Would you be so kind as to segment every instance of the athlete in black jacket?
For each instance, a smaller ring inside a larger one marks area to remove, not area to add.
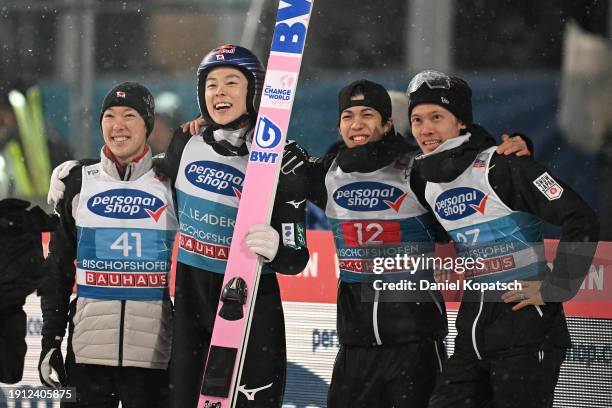
[[[589,268],[596,246],[598,223],[595,214],[583,200],[566,185],[551,175],[546,168],[529,158],[498,155],[493,151],[485,130],[472,123],[471,90],[463,80],[432,71],[425,71],[414,78],[409,87],[409,108],[412,132],[425,154],[416,160],[418,170],[427,181],[426,197],[438,219],[456,243],[459,252],[467,256],[485,258],[485,269],[472,277],[473,281],[493,283],[522,282],[522,288],[508,291],[466,291],[457,319],[458,334],[455,343],[455,353],[448,363],[431,400],[430,407],[483,407],[490,403],[497,407],[552,407],[554,388],[569,339],[561,302],[571,299],[576,293]],[[552,273],[547,267],[543,254],[541,226],[543,221],[562,226],[560,242]]]
[[[449,237],[432,215],[424,195],[425,183],[411,168],[414,157],[420,150],[395,133],[391,120],[391,103],[385,87],[367,80],[359,80],[348,85],[339,92],[339,131],[344,142],[339,151],[313,161],[310,167],[309,199],[326,211],[331,223],[340,264],[340,280],[338,288],[337,328],[341,347],[335,363],[328,399],[329,408],[340,407],[426,407],[445,356],[441,342],[447,334],[446,314],[443,299],[438,291],[410,292],[377,291],[372,289],[373,275],[366,272],[367,265],[375,257],[393,256],[394,251],[420,256],[421,252],[433,249],[434,242],[447,242]],[[357,204],[358,198],[384,196],[387,200],[374,205]],[[432,271],[419,271],[419,277],[426,280]],[[344,199],[349,196],[356,198],[352,201]],[[419,250],[414,253],[409,252],[418,246]]]

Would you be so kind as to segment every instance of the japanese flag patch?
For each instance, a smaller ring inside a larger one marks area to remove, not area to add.
[[[545,172],[532,182],[542,193],[546,198],[550,201],[558,199],[562,196],[563,189],[554,178]]]

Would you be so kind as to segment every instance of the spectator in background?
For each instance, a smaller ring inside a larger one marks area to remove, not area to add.
[[[175,129],[183,122],[183,116],[180,110],[180,100],[179,96],[172,92],[163,92],[156,97],[156,112],[154,129],[149,137],[148,142],[154,156],[158,154],[166,152]]]
[[[27,196],[31,195],[28,187],[31,183],[31,178],[36,175],[29,174],[25,165],[27,158],[24,152],[23,142],[20,135],[17,119],[8,97],[10,91],[17,90],[24,94],[27,88],[20,80],[13,82],[6,82],[0,86],[0,198],[14,195]],[[73,155],[70,148],[61,140],[61,136],[50,125],[45,125],[50,164],[54,167],[67,160],[71,159]],[[24,172],[19,172],[18,165]]]
[[[24,360],[27,348],[25,340],[27,319],[23,307],[26,297],[36,289],[45,276],[45,271],[43,267],[43,254],[41,238],[41,233],[55,229],[55,219],[47,215],[38,206],[28,210],[30,202],[14,199],[5,199],[0,201],[0,235],[2,244],[0,247],[0,382],[9,383],[15,383],[21,380],[24,366]]]

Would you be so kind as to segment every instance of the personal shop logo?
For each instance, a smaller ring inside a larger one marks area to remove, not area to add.
[[[87,202],[87,208],[92,212],[103,217],[118,219],[145,219],[150,217],[157,221],[166,209],[167,205],[163,200],[149,193],[135,189],[111,189],[92,196]]]
[[[407,193],[394,186],[379,182],[355,182],[341,187],[334,191],[333,196],[334,201],[341,207],[353,211],[383,211],[389,209],[399,212],[401,206],[407,196]]]
[[[190,183],[197,187],[207,191],[231,197],[234,196],[240,198],[244,176],[242,172],[231,166],[221,163],[209,161],[197,161],[188,164],[185,168],[185,176]]]
[[[458,220],[469,216],[476,213],[484,215],[487,201],[488,195],[477,189],[465,187],[461,187],[448,190],[439,195],[436,200],[434,209],[437,215],[446,220]]]

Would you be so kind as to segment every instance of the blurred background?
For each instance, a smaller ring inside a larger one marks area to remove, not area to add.
[[[463,76],[472,84],[476,119],[498,137],[504,132],[523,132],[534,141],[536,159],[543,161],[597,209],[602,220],[602,238],[612,239],[611,201],[612,175],[612,9],[609,0],[571,0],[524,2],[501,0],[452,1],[448,0],[383,0],[364,2],[349,0],[323,0],[315,2],[289,134],[314,155],[321,155],[337,139],[337,90],[352,80],[366,77],[400,92],[397,107],[411,75],[427,67]],[[195,94],[195,74],[199,61],[211,48],[222,43],[236,43],[250,48],[266,63],[277,6],[277,0],[158,0],[142,1],[96,0],[0,0],[0,196],[23,196],[39,201],[48,180],[48,169],[69,157],[96,157],[102,142],[98,113],[105,92],[115,83],[129,79],[147,85],[156,95],[158,119],[151,143],[155,151],[163,151],[174,126],[199,114]],[[398,131],[405,133],[405,107],[394,115]],[[25,98],[14,97],[8,98],[10,90],[18,90]]]

